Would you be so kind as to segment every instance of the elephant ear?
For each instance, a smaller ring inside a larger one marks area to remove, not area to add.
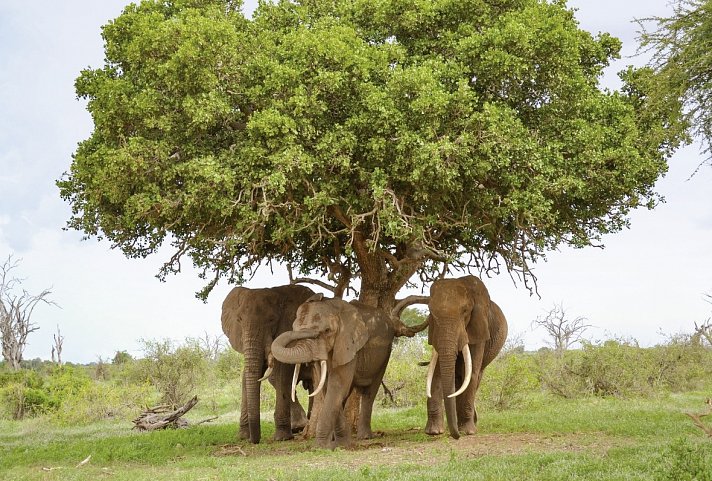
[[[242,335],[242,329],[239,320],[239,312],[244,288],[236,287],[229,292],[224,301],[222,307],[221,321],[223,333],[226,335],[232,348],[240,353],[244,353],[244,349]]]
[[[482,281],[478,278],[474,276],[467,276],[464,279],[467,284],[469,295],[473,305],[470,314],[470,319],[467,328],[468,341],[472,344],[489,340],[490,339],[489,320],[490,297],[487,289]]]
[[[346,364],[352,361],[355,357],[358,351],[365,345],[368,340],[368,332],[367,327],[358,309],[347,303],[339,315],[340,326],[335,338],[332,357],[332,366],[338,366]]]
[[[324,297],[323,293],[316,293],[312,295],[305,301],[304,300],[305,303],[310,302],[317,302],[321,301]]]

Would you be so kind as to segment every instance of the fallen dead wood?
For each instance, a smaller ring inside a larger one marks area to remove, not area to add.
[[[175,410],[171,410],[170,406],[166,405],[160,405],[149,408],[142,413],[133,421],[134,425],[134,429],[141,431],[149,431],[168,428],[183,428],[189,425],[188,421],[181,418],[198,403],[198,399],[196,395],[183,406]]]
[[[712,399],[707,399],[705,403],[710,406],[707,412],[700,413],[698,414],[686,412],[685,414],[690,417],[695,425],[696,426],[703,430],[708,437],[712,437],[712,426],[707,426],[702,420],[702,418],[708,416],[712,415]]]

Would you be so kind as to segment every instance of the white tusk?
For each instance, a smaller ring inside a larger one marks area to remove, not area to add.
[[[309,394],[308,398],[309,397],[313,397],[317,395],[322,389],[325,383],[327,374],[327,364],[325,360],[321,360],[320,363],[320,378],[319,383],[317,387],[313,393]]]
[[[294,370],[291,389],[291,398],[292,402],[296,402],[296,388],[298,381],[300,370],[300,364],[296,364]]]
[[[426,383],[426,396],[431,399],[432,382],[436,366],[438,357],[437,351],[433,350],[432,353],[432,357],[429,366]]]
[[[463,383],[459,390],[449,395],[448,398],[452,398],[457,396],[464,392],[467,388],[470,383],[472,375],[472,358],[471,360],[469,345],[465,344],[462,350],[463,355],[465,364],[464,371],[465,369],[465,378]]]
[[[273,368],[270,366],[269,365],[264,375],[259,379],[258,378],[258,382],[261,382],[269,378],[269,376],[272,374]]]

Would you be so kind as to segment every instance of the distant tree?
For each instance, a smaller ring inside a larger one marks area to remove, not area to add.
[[[548,343],[554,350],[556,354],[560,356],[572,345],[582,340],[585,330],[592,326],[587,323],[587,318],[579,316],[574,318],[568,316],[562,304],[555,304],[546,314],[537,317],[532,323],[535,326],[544,328],[548,336]]]
[[[112,360],[112,364],[117,365],[119,365],[124,364],[133,360],[133,358],[127,351],[123,350],[124,351],[116,351],[114,356]]]
[[[498,272],[501,267],[531,282],[530,265],[561,245],[580,247],[599,244],[602,236],[625,228],[630,210],[640,206],[652,208],[660,198],[653,190],[682,134],[677,97],[651,110],[648,93],[655,73],[649,68],[622,72],[623,90],[602,89],[598,81],[611,59],[619,57],[620,41],[603,32],[595,37],[581,28],[564,1],[517,0],[407,1],[314,0],[261,2],[250,20],[240,10],[242,2],[231,0],[146,0],[131,4],[102,30],[106,64],[83,71],[75,83],[78,96],[87,100],[94,126],[91,136],[79,144],[69,172],[57,184],[74,211],[68,225],[91,236],[104,237],[130,257],[145,257],[169,241],[174,249],[160,275],[179,272],[185,255],[211,279],[200,295],[205,296],[221,277],[241,283],[261,266],[275,261],[291,265],[304,275],[315,272],[334,277],[339,292],[349,278],[360,278],[359,300],[371,305],[392,309],[398,292],[416,273],[425,281],[450,270]]]
[[[27,344],[28,335],[40,328],[31,320],[35,307],[40,303],[51,305],[57,305],[49,299],[51,291],[47,289],[36,295],[32,295],[23,289],[17,293],[23,280],[13,276],[12,272],[19,265],[19,261],[9,256],[0,267],[0,335],[2,346],[2,355],[12,369],[16,371],[20,369],[24,350]]]
[[[58,325],[57,327],[57,333],[53,335],[53,344],[51,354],[51,358],[53,363],[57,363],[60,367],[62,364],[62,354],[64,338],[61,333]]]
[[[225,345],[223,339],[219,336],[211,336],[208,332],[204,332],[204,336],[196,340],[196,341],[205,354],[206,358],[211,361],[217,361],[220,354]]]
[[[656,72],[657,87],[650,90],[651,105],[664,104],[672,94],[682,100],[685,108],[685,120],[690,127],[690,132],[703,142],[703,152],[706,156],[706,163],[712,162],[712,0],[673,0],[673,14],[668,17],[655,17],[639,20],[642,30],[640,37],[642,48],[652,52],[651,66]],[[649,29],[646,24],[652,22],[656,25]]]

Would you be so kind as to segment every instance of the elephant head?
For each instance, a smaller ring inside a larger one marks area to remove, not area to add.
[[[341,299],[324,299],[321,294],[316,294],[298,308],[292,331],[288,331],[277,337],[272,344],[272,354],[278,361],[297,365],[295,372],[295,380],[300,364],[320,361],[321,371],[319,385],[309,396],[315,396],[324,386],[328,368],[335,368],[346,364],[354,360],[357,353],[368,342],[368,329],[357,308]]]
[[[439,279],[431,285],[429,307],[430,312],[429,325],[429,343],[433,348],[433,355],[430,363],[426,387],[428,399],[430,398],[433,378],[437,368],[441,385],[449,431],[454,438],[459,438],[456,398],[468,389],[473,374],[478,377],[482,366],[482,356],[485,344],[490,340],[490,295],[481,280],[473,276],[467,276],[457,279]],[[461,352],[465,363],[463,384],[456,390],[456,361]],[[470,345],[474,345],[474,354],[470,349]],[[479,385],[479,378],[473,382]]]
[[[269,364],[271,344],[273,339],[288,329],[295,318],[297,307],[314,293],[309,288],[297,285],[287,285],[272,288],[256,289],[237,287],[230,292],[223,302],[221,319],[223,330],[233,348],[245,356],[245,364],[243,375],[243,411],[247,411],[247,422],[250,440],[256,444],[260,439],[260,382],[268,377],[271,371]],[[241,433],[243,428],[241,420]]]

